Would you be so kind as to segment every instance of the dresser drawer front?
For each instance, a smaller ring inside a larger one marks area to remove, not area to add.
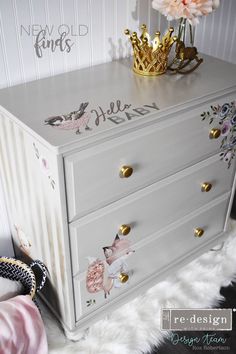
[[[209,132],[211,128],[208,122],[201,120],[201,112],[209,108],[210,103],[205,106],[185,113],[178,117],[171,118],[161,121],[156,124],[131,133],[95,147],[76,153],[65,158],[66,186],[67,190],[69,221],[73,221],[79,216],[83,215],[129,194],[164,177],[184,168],[214,153],[219,149],[220,143],[218,139],[209,139]],[[124,166],[131,166],[133,169],[133,174],[128,178],[120,178],[120,169]]]
[[[152,234],[198,208],[204,205],[218,196],[230,190],[232,185],[234,173],[234,168],[227,169],[217,155],[208,160],[191,167],[184,171],[146,188],[99,211],[70,224],[70,234],[72,254],[72,266],[74,275],[78,272],[84,272],[87,266],[87,256],[103,257],[103,247],[111,245],[115,236],[118,232],[121,225],[127,225],[131,227],[131,232],[126,236],[133,244]],[[201,187],[204,182],[208,182],[212,184],[212,189],[208,192],[202,192]]]
[[[130,277],[128,282],[124,284],[119,288],[112,288],[109,295],[105,299],[103,291],[95,293],[89,293],[86,288],[85,274],[82,274],[74,279],[74,284],[76,304],[76,312],[77,320],[81,317],[91,312],[97,308],[106,304],[113,299],[136,286],[139,286],[151,276],[160,272],[170,266],[174,262],[183,260],[187,256],[201,247],[207,242],[223,231],[227,211],[228,207],[229,197],[222,200],[216,205],[205,208],[197,215],[187,220],[182,224],[173,229],[173,228],[147,244],[134,245],[135,253],[127,258]],[[204,231],[203,237],[194,237],[194,229],[198,227],[202,228]]]

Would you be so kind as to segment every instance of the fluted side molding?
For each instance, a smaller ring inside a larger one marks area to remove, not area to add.
[[[68,239],[64,238],[64,228],[59,191],[60,187],[59,174],[57,162],[58,157],[50,153],[47,148],[37,142],[34,138],[27,134],[0,111],[0,171],[4,171],[2,174],[2,181],[6,196],[7,209],[9,212],[9,219],[10,231],[14,242],[17,258],[27,255],[32,259],[39,259],[44,262],[48,270],[51,284],[50,289],[46,296],[54,296],[52,303],[56,306],[57,300],[52,290],[55,289],[62,305],[65,305],[60,308],[62,318],[67,319],[69,323],[73,323],[74,320],[71,308],[72,286],[69,290],[70,282],[70,275],[69,250]]]

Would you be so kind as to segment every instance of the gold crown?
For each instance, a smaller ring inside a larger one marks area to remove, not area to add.
[[[134,54],[133,70],[137,73],[143,75],[150,76],[159,75],[165,73],[167,69],[168,63],[168,56],[173,43],[177,40],[176,36],[171,37],[174,30],[171,26],[167,32],[161,39],[159,31],[155,33],[155,36],[152,42],[149,33],[147,32],[147,28],[144,23],[141,27],[142,33],[139,39],[136,32],[130,33],[130,30],[126,29],[125,34],[129,36],[133,48]]]

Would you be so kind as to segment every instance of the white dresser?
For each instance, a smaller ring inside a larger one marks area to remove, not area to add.
[[[96,320],[142,292],[170,273],[222,241],[227,235],[227,223],[234,190],[236,135],[236,66],[205,56],[204,61],[197,71],[187,76],[173,75],[163,75],[159,77],[144,77],[133,74],[130,60],[118,61],[0,90],[0,118],[1,168],[9,218],[17,256],[41,259],[47,266],[50,276],[44,292],[44,298],[63,324],[69,338],[76,339],[78,329],[86,327]]]

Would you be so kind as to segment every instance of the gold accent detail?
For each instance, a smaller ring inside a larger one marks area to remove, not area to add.
[[[133,172],[133,168],[129,166],[122,166],[120,170],[120,177],[125,178],[127,178],[131,176]]]
[[[204,230],[200,228],[195,228],[194,232],[194,236],[197,237],[202,237],[204,233]]]
[[[121,274],[120,272],[119,279],[121,283],[126,283],[127,282],[129,278],[128,274],[122,272]]]
[[[213,128],[210,130],[209,137],[211,139],[215,139],[219,138],[221,134],[221,130],[217,128]]]
[[[31,299],[33,299],[35,295],[36,291],[36,283],[35,276],[31,268],[26,264],[19,260],[14,260],[16,259],[10,258],[0,257],[0,263],[7,263],[11,264],[16,265],[21,268],[22,268],[28,273],[29,273],[32,279],[32,287],[29,294],[27,295],[30,295]]]
[[[128,225],[124,225],[126,224],[122,225],[121,225],[119,229],[119,233],[120,233],[125,236],[129,234],[131,230],[131,227]]]
[[[129,29],[125,29],[124,33],[129,36],[133,48],[134,54],[133,69],[136,73],[147,76],[154,76],[162,74],[166,72],[168,63],[168,56],[171,48],[173,44],[177,39],[177,37],[172,35],[174,31],[173,27],[170,27],[167,33],[160,39],[160,31],[156,32],[152,42],[145,23],[141,27],[142,32],[140,38],[138,36],[136,31],[131,34]]]
[[[201,191],[204,192],[209,192],[211,190],[212,186],[212,184],[207,182],[205,182],[201,184]]]

